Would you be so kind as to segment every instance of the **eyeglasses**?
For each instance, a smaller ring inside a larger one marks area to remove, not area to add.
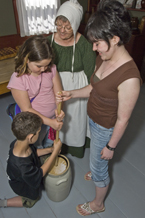
[[[68,32],[72,30],[71,26],[69,27],[61,25],[56,24],[56,27],[59,29],[65,28],[63,29],[66,30]]]

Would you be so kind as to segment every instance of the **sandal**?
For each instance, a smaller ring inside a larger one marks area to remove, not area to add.
[[[95,211],[90,208],[90,202],[88,202],[83,204],[80,206],[79,204],[76,208],[76,209],[79,215],[80,214],[82,216],[92,215],[93,214],[103,212],[105,211],[105,207],[104,206],[101,210]],[[80,208],[84,210],[84,211],[90,213],[85,215],[81,214],[81,212],[79,211]]]
[[[92,179],[91,180],[92,174],[90,170],[89,172],[85,174],[84,179],[88,181],[91,181]]]

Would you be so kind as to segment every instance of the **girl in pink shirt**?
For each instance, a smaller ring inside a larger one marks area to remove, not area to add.
[[[49,44],[48,40],[42,36],[35,36],[28,38],[20,48],[18,53],[15,59],[15,71],[12,75],[7,88],[11,90],[12,95],[14,99],[22,111],[29,111],[38,114],[42,118],[43,124],[41,130],[40,136],[36,144],[38,146],[48,147],[53,142],[48,140],[49,127],[51,127],[56,130],[60,130],[63,124],[62,120],[64,117],[64,113],[62,110],[60,116],[57,115],[56,107],[55,94],[53,94],[62,90],[62,86],[60,78],[55,66],[53,63],[54,58],[52,49]]]

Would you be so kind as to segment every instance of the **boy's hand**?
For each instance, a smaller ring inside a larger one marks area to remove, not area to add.
[[[54,140],[54,146],[53,144],[54,150],[52,151],[57,151],[55,152],[60,153],[61,149],[62,143],[60,140],[60,138],[56,143],[56,140]]]
[[[60,114],[58,115],[57,109],[55,110],[56,120],[59,122],[63,121],[64,116],[65,118],[65,113],[61,110]]]
[[[57,119],[51,119],[51,125],[50,126],[54,129],[59,131],[59,129],[60,131],[63,125],[63,122],[58,122]]]

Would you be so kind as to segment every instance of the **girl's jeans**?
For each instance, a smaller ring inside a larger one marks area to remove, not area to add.
[[[103,159],[101,159],[101,154],[100,154],[102,150],[106,145],[109,141],[112,135],[114,127],[109,129],[103,127],[92,121],[93,120],[89,118],[90,131],[91,135],[90,155],[90,168],[92,175],[92,179],[97,187],[105,187],[109,184],[110,180],[110,178],[108,172],[108,161]]]

